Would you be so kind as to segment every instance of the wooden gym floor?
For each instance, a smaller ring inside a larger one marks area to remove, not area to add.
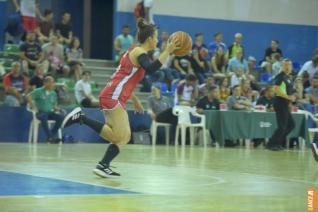
[[[65,144],[61,145],[45,144],[30,145],[23,143],[0,143],[0,212],[15,211],[27,212],[36,211],[130,211],[242,211],[272,211],[276,212],[285,211],[306,211],[307,198],[306,194],[308,186],[318,188],[318,165],[312,157],[310,150],[291,150],[280,152],[272,152],[262,149],[196,147],[128,145],[123,149],[112,165],[122,176],[117,179],[103,179],[92,174],[92,170],[103,154],[108,144]]]

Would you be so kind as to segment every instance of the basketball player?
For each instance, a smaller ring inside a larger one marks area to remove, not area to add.
[[[147,56],[147,52],[156,48],[158,40],[157,35],[157,31],[155,25],[145,23],[142,19],[138,22],[138,31],[137,38],[140,45],[131,48],[124,54],[116,71],[101,92],[99,97],[100,101],[100,107],[104,114],[106,124],[91,119],[83,114],[81,108],[76,108],[66,116],[61,127],[66,127],[75,123],[85,124],[97,132],[103,138],[111,142],[106,151],[104,156],[93,171],[97,175],[101,177],[116,177],[121,175],[115,172],[110,169],[110,163],[119,153],[121,147],[129,142],[131,135],[128,117],[128,115],[125,109],[125,104],[128,99],[132,100],[134,108],[137,112],[143,113],[144,109],[137,97],[133,93],[133,91],[139,82],[143,79],[145,72],[152,73],[159,69],[168,58],[171,53],[178,49],[179,41],[176,39],[171,39],[166,48],[154,62],[150,63]]]

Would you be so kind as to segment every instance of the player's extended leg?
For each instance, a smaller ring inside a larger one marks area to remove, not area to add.
[[[83,114],[81,108],[76,108],[66,116],[63,122],[62,127],[63,128],[75,123],[82,123],[88,126],[94,130],[102,137],[107,140],[111,142],[107,149],[103,158],[99,163],[94,170],[94,173],[102,177],[111,177],[120,176],[119,174],[113,171],[109,167],[111,162],[119,153],[119,146],[129,143],[131,133],[129,124],[128,115],[126,111],[122,107],[118,107],[113,110],[103,112],[107,120],[107,124],[105,124],[87,117]]]

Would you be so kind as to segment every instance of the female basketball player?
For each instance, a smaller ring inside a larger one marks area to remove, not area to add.
[[[113,75],[110,80],[101,92],[99,97],[100,101],[100,107],[104,114],[105,118],[105,124],[89,118],[83,114],[81,108],[76,108],[66,116],[61,127],[66,127],[75,123],[85,124],[97,132],[103,138],[111,142],[106,151],[104,156],[93,171],[97,175],[101,177],[116,177],[121,175],[115,172],[110,169],[110,162],[120,153],[120,147],[128,143],[131,136],[130,127],[127,113],[125,109],[125,103],[129,98],[132,100],[135,111],[143,113],[144,109],[137,97],[133,93],[133,91],[139,82],[143,79],[145,72],[150,73],[154,72],[160,68],[163,63],[168,59],[169,54],[173,53],[178,48],[179,40],[173,39],[168,43],[166,48],[154,62],[150,63],[147,56],[147,52],[156,48],[158,40],[156,27],[150,24],[146,24],[142,19],[138,23],[138,31],[137,38],[140,45],[130,49],[124,54],[116,71]]]

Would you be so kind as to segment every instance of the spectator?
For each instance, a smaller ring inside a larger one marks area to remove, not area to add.
[[[229,58],[232,58],[236,56],[238,52],[242,52],[244,56],[244,50],[242,44],[241,46],[242,34],[240,33],[236,33],[235,36],[235,40],[233,44],[229,47]]]
[[[134,42],[134,37],[129,34],[130,30],[128,25],[124,25],[122,28],[122,33],[116,37],[114,42],[115,54],[116,54],[115,59],[118,62],[123,54],[132,46]]]
[[[53,17],[54,15],[52,10],[47,9],[44,11],[44,15],[43,20],[42,20],[38,22],[38,26],[36,31],[39,41],[43,44],[49,42],[50,35],[53,33],[54,29]]]
[[[65,66],[64,55],[64,50],[62,45],[60,43],[59,45],[58,39],[56,35],[52,34],[50,38],[50,42],[46,44],[44,44],[42,48],[46,59],[50,62],[50,67],[51,71],[53,74],[54,75],[57,73],[61,74],[68,75],[69,72],[69,68],[66,64]]]
[[[209,67],[208,61],[207,59],[208,51],[205,44],[203,42],[203,34],[201,33],[196,33],[195,36],[195,42],[192,48],[192,54],[191,61],[191,65],[194,71],[194,72],[198,79],[200,84],[203,83],[206,77],[207,71],[208,73]]]
[[[311,104],[316,105],[318,104],[318,76],[315,76],[311,81],[311,86],[305,90],[306,96],[307,99],[309,100]],[[315,112],[317,112],[316,110]]]
[[[145,15],[145,20],[146,22],[151,24],[155,24],[153,16],[154,16],[153,14],[153,10],[154,0],[143,0],[144,11]]]
[[[174,57],[173,64],[173,68],[178,71],[181,77],[182,78],[183,78],[188,74],[194,74],[191,63],[191,57],[188,55],[184,55],[186,56],[178,56]]]
[[[171,109],[172,107],[172,106],[169,99],[166,97],[161,95],[161,91],[160,90],[161,86],[160,83],[153,83],[152,86],[152,93],[150,97],[149,95],[148,102],[148,108],[149,108],[148,112],[152,119],[155,120],[160,113],[168,109]],[[172,112],[171,110],[171,114],[172,116]]]
[[[148,112],[152,120],[156,120],[158,122],[171,124],[174,129],[178,123],[178,117],[173,114],[172,110],[172,106],[169,99],[168,98],[161,95],[160,88],[160,83],[154,83],[152,86],[152,94],[148,99]]]
[[[75,87],[75,95],[77,103],[78,103],[83,107],[97,107],[98,105],[98,100],[93,96],[92,91],[91,85],[89,81],[91,76],[91,72],[89,71],[84,71],[82,74],[82,79],[76,82]]]
[[[191,74],[187,75],[185,80],[181,81],[180,82],[177,87],[177,94],[176,96],[177,100],[177,104],[182,105],[189,105],[189,106],[193,105],[193,104],[198,96],[198,90],[196,85],[197,83],[197,79],[195,75]]]
[[[297,77],[295,80],[294,84],[294,88],[296,92],[295,91],[296,102],[297,106],[301,108],[305,107],[304,106],[304,104],[308,104],[309,102],[307,97],[306,99],[305,91],[302,81],[301,77]]]
[[[313,79],[316,74],[318,74],[318,54],[317,54],[312,57],[312,60],[306,62],[302,67],[298,74],[298,76],[301,76],[305,71],[309,74],[309,78],[310,80]]]
[[[272,60],[273,64],[272,65],[272,74],[274,78],[278,73],[279,75],[279,73],[281,69],[282,63],[281,59],[281,55],[279,53],[276,53],[272,54]]]
[[[206,110],[219,110],[220,108],[220,102],[218,98],[219,96],[219,92],[217,86],[210,86],[208,89],[207,95],[206,95],[199,100],[196,105],[197,111],[199,113],[203,113],[205,109]],[[209,130],[212,142],[212,146],[216,146],[216,141],[212,130]]]
[[[163,31],[161,34],[161,37],[159,42],[158,43],[158,47],[160,50],[161,53],[166,47],[169,37],[169,36],[168,32]]]
[[[267,86],[264,90],[262,95],[257,99],[256,104],[257,105],[261,105],[265,106],[267,111],[272,112],[274,111],[273,104],[273,99],[275,94],[273,86]]]
[[[20,11],[22,16],[22,21],[25,32],[34,32],[36,28],[36,15],[38,15],[42,20],[42,17],[38,8],[36,5],[36,0],[21,0],[19,5],[18,0],[13,0],[13,2],[16,8],[16,11]]]
[[[36,89],[30,93],[27,97],[30,108],[37,110],[36,117],[40,120],[47,137],[47,141],[51,143],[55,143],[60,141],[60,139],[56,138],[57,132],[61,125],[64,118],[61,114],[61,110],[57,107],[57,95],[54,89],[54,78],[48,75],[44,80],[44,86]],[[48,120],[54,120],[55,124],[52,130],[49,129],[48,124]]]
[[[70,44],[72,40],[73,36],[72,27],[70,22],[71,18],[71,14],[69,12],[65,12],[62,17],[62,18],[61,22],[56,24],[55,27],[56,32],[59,39],[59,42],[63,44]]]
[[[221,47],[217,47],[216,51],[212,58],[211,59],[211,68],[214,76],[217,77],[222,78],[226,76],[225,69],[225,68],[227,64],[228,60],[223,48]]]
[[[200,96],[204,96],[208,95],[209,88],[212,87],[216,86],[215,83],[215,81],[213,76],[209,76],[206,81],[206,83],[199,85],[199,90]]]
[[[254,90],[257,87],[256,82],[256,80],[254,74],[254,69],[256,64],[256,60],[253,56],[249,56],[248,58],[247,65],[247,73],[245,74],[247,79],[251,80],[252,86]],[[257,88],[256,90],[258,90]]]
[[[278,48],[279,42],[278,40],[272,40],[271,42],[271,46],[266,49],[265,54],[264,60],[261,65],[268,73],[271,73],[272,71],[272,66],[273,62],[272,58],[272,54],[277,53],[279,53],[282,58],[283,54],[282,51]]]
[[[20,106],[24,104],[25,103],[25,99],[24,98],[28,92],[29,87],[27,79],[22,75],[20,70],[21,70],[19,62],[13,62],[11,66],[11,71],[7,74],[4,75],[3,79],[4,89],[6,94],[5,99],[4,103],[8,106]]]
[[[1,62],[0,64],[0,81],[1,81],[3,76],[4,76],[6,72],[5,73],[5,69],[2,64]]]
[[[248,72],[248,68],[247,63],[243,56],[243,52],[239,51],[235,57],[229,60],[228,68],[227,73],[231,74],[233,73],[237,73],[238,71],[242,71],[242,74],[246,74]]]
[[[30,69],[33,70],[37,67],[35,66],[42,64],[45,68],[45,74],[47,71],[48,67],[48,63],[44,58],[44,57],[41,46],[37,43],[35,41],[36,37],[34,32],[28,32],[26,36],[26,40],[20,47],[20,57],[22,61],[23,67],[24,72],[29,75],[30,74]]]
[[[270,112],[274,112],[273,102],[275,93],[274,90],[273,86],[267,86],[261,93],[261,95],[256,102],[256,107],[261,105],[266,107],[266,111]],[[259,146],[261,143],[265,144],[265,139],[261,138],[256,138],[252,140],[255,148]]]
[[[34,76],[30,79],[30,83],[29,83],[32,89],[33,90],[37,88],[39,88],[43,86],[43,81],[45,76],[44,73],[44,67],[42,65],[38,65],[36,68],[35,72],[35,76]]]
[[[170,55],[168,59],[166,61],[161,67],[160,70],[156,71],[154,74],[154,81],[160,82],[164,82],[169,81],[170,83],[173,81],[177,81],[182,78],[180,72],[171,67],[174,60],[174,55]],[[154,60],[158,59],[160,54],[159,50],[158,50],[154,52],[153,57]]]
[[[220,106],[219,96],[219,92],[217,86],[210,86],[206,95],[201,98],[196,104],[197,110],[199,113],[203,113],[204,110],[218,110],[220,109],[219,104]]]
[[[228,51],[227,50],[227,47],[225,43],[222,42],[223,37],[221,33],[219,32],[218,32],[214,34],[214,41],[209,44],[208,47],[208,51],[210,55],[210,57],[212,57],[217,49],[219,47],[223,48],[224,52]]]
[[[227,106],[229,110],[250,110],[252,105],[250,101],[245,97],[241,95],[241,86],[239,85],[235,85],[232,89],[232,95],[228,97],[227,102]]]
[[[82,66],[84,65],[83,60],[83,52],[81,48],[80,47],[80,40],[76,37],[74,37],[71,42],[70,47],[66,49],[66,55],[69,68],[70,66],[71,74],[75,74],[74,75],[77,82],[80,78],[80,77],[82,70]]]
[[[228,97],[230,96],[229,82],[228,78],[223,78],[220,83],[220,89],[219,87],[220,97],[220,101],[222,102],[226,102]]]
[[[252,102],[256,101],[256,100],[258,96],[258,92],[253,90],[251,86],[251,82],[247,79],[245,79],[241,81],[241,95],[245,97],[250,101]]]

